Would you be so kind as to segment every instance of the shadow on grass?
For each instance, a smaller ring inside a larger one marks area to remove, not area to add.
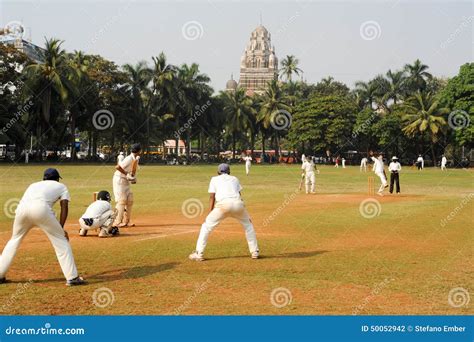
[[[84,276],[84,277],[88,284],[94,284],[98,283],[118,280],[131,279],[137,279],[146,277],[154,274],[172,269],[181,264],[176,262],[165,263],[165,264],[150,266],[137,266],[129,268],[123,268],[112,270],[106,271],[101,273],[88,275]],[[31,282],[35,283],[66,282],[64,278],[51,278],[49,279],[40,279],[34,280]],[[8,283],[24,283],[24,281],[8,281]]]

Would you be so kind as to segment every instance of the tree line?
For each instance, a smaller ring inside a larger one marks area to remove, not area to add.
[[[46,39],[42,63],[33,61],[12,46],[0,44],[0,144],[15,144],[18,156],[32,141],[36,159],[43,160],[45,150],[59,152],[68,149],[72,160],[76,158],[76,141],[86,142],[88,159],[95,160],[98,148],[106,146],[112,156],[134,142],[140,142],[145,152],[169,139],[185,141],[186,158],[191,159],[193,148],[209,155],[217,155],[220,151],[231,150],[235,159],[241,150],[274,150],[277,158],[285,151],[331,157],[354,151],[366,153],[370,150],[376,150],[407,159],[414,159],[417,154],[427,155],[435,164],[442,153],[459,162],[462,149],[469,151],[472,147],[474,131],[470,123],[474,118],[474,62],[461,65],[458,75],[449,79],[438,78],[430,73],[429,68],[419,60],[406,64],[401,70],[390,70],[366,82],[357,82],[353,89],[329,76],[314,84],[292,78],[301,74],[296,56],[287,56],[281,61],[279,78],[270,82],[265,92],[250,95],[244,88],[216,93],[209,84],[211,79],[195,64],[172,65],[163,52],[149,61],[120,66],[98,55],[89,55],[80,51],[68,52],[62,48],[62,40]]]

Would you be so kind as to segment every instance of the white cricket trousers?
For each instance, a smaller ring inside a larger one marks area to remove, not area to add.
[[[26,206],[22,205],[18,206],[13,226],[12,236],[5,247],[0,259],[0,278],[4,278],[13,260],[21,242],[26,235],[35,225],[44,231],[48,237],[54,248],[61,268],[66,280],[70,280],[76,278],[78,274],[70,244],[64,235],[64,231],[60,224],[56,218],[54,213],[48,205],[41,201],[33,201]]]
[[[252,163],[246,162],[245,167],[246,171],[246,175],[248,175],[250,170],[251,164]]]
[[[309,193],[309,191],[314,192],[315,192],[315,179],[316,181],[315,173],[313,172],[306,172],[305,177],[305,185],[306,193]]]
[[[112,210],[108,210],[99,217],[93,219],[93,222],[91,226],[88,226],[82,218],[79,219],[79,223],[81,228],[87,230],[91,230],[101,228],[109,229],[112,225],[115,218],[115,212]]]
[[[384,174],[385,173],[377,173],[379,172],[375,173],[380,179],[381,183],[381,185],[378,191],[379,193],[383,192],[384,188],[388,185],[387,180]]]
[[[216,204],[214,208],[208,215],[205,221],[202,225],[196,247],[196,251],[200,254],[203,254],[206,247],[209,235],[218,225],[221,221],[228,217],[232,217],[238,220],[242,225],[245,230],[245,233],[250,253],[258,251],[258,245],[255,230],[247,211],[242,200],[227,200]]]

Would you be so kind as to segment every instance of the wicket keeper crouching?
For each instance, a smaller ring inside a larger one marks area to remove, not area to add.
[[[113,236],[120,234],[118,228],[113,226],[116,215],[116,211],[113,210],[110,203],[111,199],[110,193],[104,190],[98,193],[96,201],[89,205],[86,211],[79,220],[80,228],[79,236],[86,236],[89,230],[99,230],[98,234],[99,238]]]
[[[120,227],[133,226],[135,225],[130,223],[133,204],[133,194],[130,188],[130,184],[136,184],[136,170],[141,150],[140,144],[134,144],[132,147],[132,153],[128,156],[116,166],[116,170],[113,179],[113,189],[116,205],[117,214],[113,226]]]

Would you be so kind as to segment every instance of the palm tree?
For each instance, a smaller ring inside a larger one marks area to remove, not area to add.
[[[287,55],[281,62],[281,68],[280,70],[281,76],[285,76],[285,77],[287,81],[291,81],[292,79],[292,75],[294,74],[299,75],[302,71],[298,66],[299,61],[295,56],[291,55]]]
[[[288,104],[288,100],[285,96],[281,88],[276,80],[274,80],[269,82],[268,86],[262,97],[262,100],[258,117],[258,121],[262,123],[263,128],[262,135],[262,150],[265,138],[264,130],[270,129],[271,134],[274,134],[274,139],[276,147],[276,157],[278,158],[280,154],[280,132],[289,128],[284,125],[280,128],[278,124],[275,120],[278,120],[281,115],[286,116],[281,119],[291,120],[291,115],[289,112],[290,108]]]
[[[179,128],[179,114],[176,109],[179,103],[177,92],[179,88],[177,77],[177,70],[174,65],[168,64],[166,56],[162,51],[157,57],[152,57],[153,62],[154,64],[152,72],[153,95],[153,103],[151,103],[151,110],[157,112],[159,116],[169,114],[173,115],[177,129]],[[178,156],[179,140],[179,135],[175,135],[176,153]]]
[[[424,64],[418,59],[411,65],[406,63],[405,70],[408,74],[408,88],[414,92],[420,90],[418,91],[423,91],[426,87],[428,80],[432,79],[432,75],[428,72],[427,73],[428,66]]]
[[[376,101],[376,98],[380,92],[380,85],[377,81],[371,80],[373,81],[365,82],[360,81],[355,83],[355,92],[359,99],[363,107],[367,107],[372,110],[373,109],[373,105]]]
[[[149,149],[150,119],[146,112],[147,105],[144,100],[150,97],[147,96],[148,88],[151,78],[151,72],[145,61],[140,61],[135,65],[125,64],[122,68],[127,77],[127,82],[125,90],[130,96],[132,105],[133,115],[129,118],[132,120],[129,125],[133,127],[131,134],[131,137],[136,134],[141,131],[141,127],[145,124],[146,128],[145,149],[149,153]],[[146,120],[144,122],[140,120]]]
[[[251,129],[254,122],[255,112],[252,105],[252,99],[245,94],[245,89],[238,87],[235,91],[222,93],[224,101],[224,111],[227,117],[226,131],[232,138],[232,156],[235,160],[236,141],[237,135],[241,134],[241,133]]]
[[[51,39],[46,39],[45,46],[43,53],[43,63],[34,62],[26,67],[25,66],[24,72],[26,80],[26,88],[30,95],[37,97],[41,105],[36,126],[37,146],[37,157],[41,159],[43,150],[42,137],[45,132],[46,128],[50,128],[51,108],[52,96],[57,95],[62,102],[66,103],[68,97],[68,93],[74,89],[70,79],[70,75],[74,74],[72,66],[68,63],[66,51],[61,48],[63,42],[57,39]]]
[[[414,138],[417,134],[421,134],[421,139],[427,134],[429,137],[431,150],[434,164],[436,165],[436,157],[434,149],[434,145],[438,140],[438,136],[446,126],[446,121],[443,116],[450,111],[446,108],[442,108],[438,100],[430,93],[423,93],[419,91],[401,105],[402,115],[402,119],[406,122],[406,126],[403,128],[403,132],[408,136]]]
[[[183,117],[189,119],[193,117],[193,111],[196,107],[200,109],[200,105],[208,101],[203,101],[211,96],[212,90],[208,84],[207,84],[211,79],[205,74],[200,73],[198,64],[194,63],[190,65],[184,64],[178,69],[178,80],[180,88],[179,95],[180,93],[181,102],[184,113]],[[186,155],[189,161],[191,150],[191,133],[192,125],[186,128]]]

